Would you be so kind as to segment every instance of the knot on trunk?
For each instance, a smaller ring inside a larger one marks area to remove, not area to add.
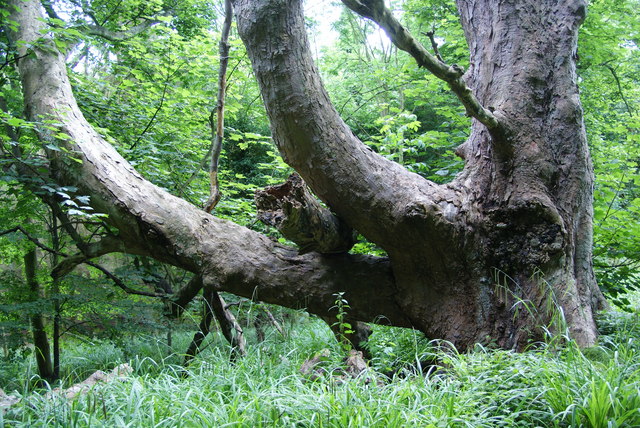
[[[258,212],[258,219],[265,224],[276,227],[284,237],[292,241],[298,245],[300,255],[313,251],[324,254],[348,252],[356,242],[353,229],[319,202],[311,193],[300,176],[294,173],[282,184],[255,191],[255,201]]]

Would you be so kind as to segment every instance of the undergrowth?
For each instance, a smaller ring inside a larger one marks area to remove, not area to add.
[[[308,380],[298,371],[303,362],[324,348],[330,349],[329,367],[341,367],[344,352],[324,323],[311,318],[289,329],[286,339],[274,331],[268,332],[265,342],[257,343],[249,337],[248,356],[230,363],[230,351],[221,337],[214,336],[186,372],[178,364],[183,356],[167,348],[163,341],[148,337],[131,338],[118,344],[102,341],[65,343],[63,359],[67,386],[96,369],[106,370],[128,360],[135,372],[123,380],[95,386],[91,392],[73,400],[47,396],[45,391],[31,391],[32,358],[5,361],[0,369],[0,387],[22,398],[19,403],[0,415],[0,426],[67,427],[156,427],[205,426],[228,427],[534,427],[640,427],[640,315],[610,312],[600,321],[602,335],[598,346],[580,351],[572,342],[561,348],[543,345],[521,354],[477,346],[473,352],[458,354],[445,343],[428,342],[414,331],[376,327],[371,340],[373,374],[345,381],[329,372],[315,380]],[[174,350],[185,349],[191,336],[185,333],[174,337]]]

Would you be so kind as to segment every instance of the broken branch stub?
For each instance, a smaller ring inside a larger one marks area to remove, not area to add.
[[[355,235],[353,229],[342,220],[325,207],[313,196],[300,176],[294,173],[283,184],[256,190],[255,199],[259,220],[268,225],[276,227],[285,237],[298,245],[300,255],[313,251],[324,254],[348,252],[355,243]]]

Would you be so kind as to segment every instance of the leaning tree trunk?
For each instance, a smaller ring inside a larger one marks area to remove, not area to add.
[[[113,250],[146,255],[194,272],[204,286],[291,307],[303,307],[325,318],[330,317],[335,293],[345,292],[352,320],[377,321],[423,330],[429,337],[449,340],[461,349],[489,340],[502,347],[520,349],[540,336],[556,315],[563,315],[574,338],[584,346],[595,341],[594,311],[603,303],[591,270],[591,218],[592,176],[576,83],[574,58],[577,29],[584,15],[583,1],[521,0],[515,3],[496,0],[459,1],[462,21],[471,51],[471,66],[465,77],[478,102],[487,108],[474,108],[461,80],[454,83],[469,111],[485,123],[474,122],[470,139],[457,151],[467,160],[464,172],[450,184],[437,185],[374,153],[356,138],[332,107],[310,55],[300,0],[235,0],[238,28],[254,68],[271,123],[273,137],[284,158],[337,216],[388,252],[388,258],[312,252],[305,255],[279,245],[261,235],[208,214],[146,181],[86,122],[73,97],[62,56],[51,42],[40,41],[42,25],[38,2],[9,1],[19,8],[9,17],[21,25],[12,38],[28,42],[20,45],[19,64],[27,113],[31,120],[52,119],[69,138],[58,142],[83,163],[72,162],[63,152],[48,152],[51,176],[60,184],[75,184],[97,211],[109,214],[107,221],[120,232],[104,245],[93,245],[93,252],[67,259],[65,267]],[[384,7],[380,0],[357,3]]]

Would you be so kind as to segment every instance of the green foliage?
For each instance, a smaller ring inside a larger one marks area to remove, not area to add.
[[[97,385],[90,393],[73,400],[50,398],[16,385],[24,399],[0,418],[9,426],[121,426],[184,426],[208,424],[242,426],[268,426],[475,427],[610,427],[631,427],[640,425],[640,340],[638,314],[611,312],[601,322],[603,336],[599,346],[582,351],[572,344],[560,349],[542,348],[521,354],[479,347],[466,354],[458,354],[445,343],[423,341],[409,331],[383,328],[373,334],[374,350],[389,346],[398,356],[396,369],[418,357],[429,356],[435,365],[413,372],[405,371],[385,382],[367,383],[365,379],[337,380],[330,375],[310,383],[297,372],[302,362],[325,347],[332,336],[326,324],[313,318],[299,319],[287,338],[283,338],[274,331],[261,344],[249,347],[247,357],[234,363],[229,362],[229,347],[218,333],[213,336],[204,351],[188,369],[187,376],[166,357],[168,350],[164,344],[151,338],[128,342],[128,352],[107,341],[67,342],[64,358],[70,372],[112,367],[131,351],[138,355],[133,361],[134,374],[120,381]],[[0,365],[0,379],[5,380],[4,373],[19,373],[11,363]],[[188,342],[189,334],[180,333],[175,337],[180,343],[175,352]],[[340,363],[328,361],[329,369]],[[1,383],[5,390],[11,392],[6,383]],[[636,304],[637,296],[629,296]]]
[[[414,330],[397,328],[379,325],[372,325],[372,333],[368,342],[367,347],[372,356],[372,367],[383,373],[390,373],[397,370],[402,371],[407,370],[410,374],[424,369],[424,374],[429,370],[428,366],[436,363],[434,356],[436,352],[432,343],[421,333]]]
[[[431,342],[411,330],[375,327],[369,346],[374,370],[404,374],[385,384],[366,384],[364,380],[304,382],[297,371],[303,361],[328,346],[339,356],[347,347],[349,305],[342,294],[336,295],[338,344],[324,324],[312,318],[296,322],[286,339],[272,334],[260,345],[250,346],[247,358],[230,365],[228,347],[219,334],[212,335],[185,379],[179,364],[197,319],[189,319],[173,333],[173,347],[157,334],[168,332],[161,303],[124,296],[92,269],[83,269],[60,283],[60,292],[37,302],[26,302],[18,262],[31,243],[15,234],[0,238],[0,328],[4,346],[0,372],[0,387],[30,396],[0,419],[0,425],[30,426],[63,425],[85,426],[215,425],[286,426],[640,426],[638,303],[625,292],[640,285],[640,208],[639,65],[637,0],[593,0],[580,37],[579,72],[586,123],[596,176],[594,253],[598,279],[604,291],[631,314],[610,314],[601,323],[604,335],[599,346],[582,352],[570,344],[559,348],[557,343],[523,354],[479,348],[466,355],[456,354],[445,343]],[[54,5],[69,22],[52,21],[56,45],[68,53],[74,90],[83,113],[141,173],[158,185],[199,205],[208,196],[207,155],[211,134],[208,122],[215,103],[217,63],[216,3],[202,0],[128,1],[95,0],[90,2],[55,1]],[[340,39],[321,54],[318,63],[335,106],[358,136],[377,152],[436,182],[451,180],[463,165],[452,152],[468,136],[469,118],[445,86],[383,40],[371,23],[344,12],[336,24]],[[42,149],[65,154],[72,166],[74,153],[64,152],[65,135],[53,123],[24,121],[23,107],[6,35],[0,32],[0,96],[6,104],[0,135],[2,149],[0,187],[0,229],[20,224],[46,243],[51,238],[42,232],[48,214],[36,197],[38,192],[56,197],[77,220],[97,220],[88,208],[89,201],[74,188],[58,186],[45,180],[47,172]],[[215,214],[255,228],[252,189],[284,180],[290,171],[276,152],[242,42],[232,35],[225,138],[220,175],[224,197]],[[54,301],[61,302],[66,332],[62,363],[65,384],[77,382],[96,369],[106,369],[130,360],[137,372],[124,381],[102,386],[76,401],[52,400],[29,391],[35,370],[29,349],[23,346],[27,314],[41,306],[51,309]],[[468,52],[452,0],[409,0],[393,5],[404,8],[403,20],[430,50],[425,31],[433,31],[444,61],[468,66]],[[136,37],[115,43],[84,35],[76,26],[97,21],[109,30],[125,30],[161,13],[161,22]],[[147,280],[127,256],[105,259],[132,288]],[[19,161],[40,174],[29,183],[9,166]],[[355,251],[383,254],[375,245],[362,241]],[[48,261],[44,260],[39,279],[50,288]],[[3,156],[19,143],[22,150],[21,160]],[[53,137],[44,143],[35,139],[34,129],[44,130]],[[18,142],[8,135],[7,126],[18,131]],[[337,358],[327,363],[336,369],[342,363]]]
[[[335,298],[334,305],[330,310],[335,310],[336,314],[335,315],[336,321],[332,326],[337,332],[336,336],[344,352],[347,353],[351,350],[351,343],[347,336],[354,333],[352,326],[347,320],[348,314],[350,307],[347,300],[344,297],[344,292],[340,292],[333,295]]]
[[[590,3],[588,16],[581,29],[579,51],[578,71],[581,78],[582,101],[585,112],[585,121],[596,177],[594,208],[594,263],[601,288],[619,306],[629,308],[629,302],[623,297],[626,290],[640,288],[640,251],[637,238],[640,234],[640,163],[640,116],[636,106],[640,104],[640,60],[637,42],[640,29],[639,3],[635,0],[625,0],[613,2],[597,0]]]
[[[357,18],[352,13],[344,11],[335,27],[340,36],[335,46],[327,47],[320,58],[320,69],[331,97],[338,110],[357,135],[378,153],[403,165],[408,169],[436,182],[450,181],[462,168],[462,161],[454,156],[454,149],[467,138],[470,121],[460,104],[443,83],[415,64],[414,60],[394,47],[376,30],[370,21]],[[406,23],[415,35],[422,35],[425,25],[436,31],[440,51],[448,62],[466,65],[468,54],[453,2],[436,2],[437,6],[406,2]],[[430,47],[427,39],[421,42]]]

